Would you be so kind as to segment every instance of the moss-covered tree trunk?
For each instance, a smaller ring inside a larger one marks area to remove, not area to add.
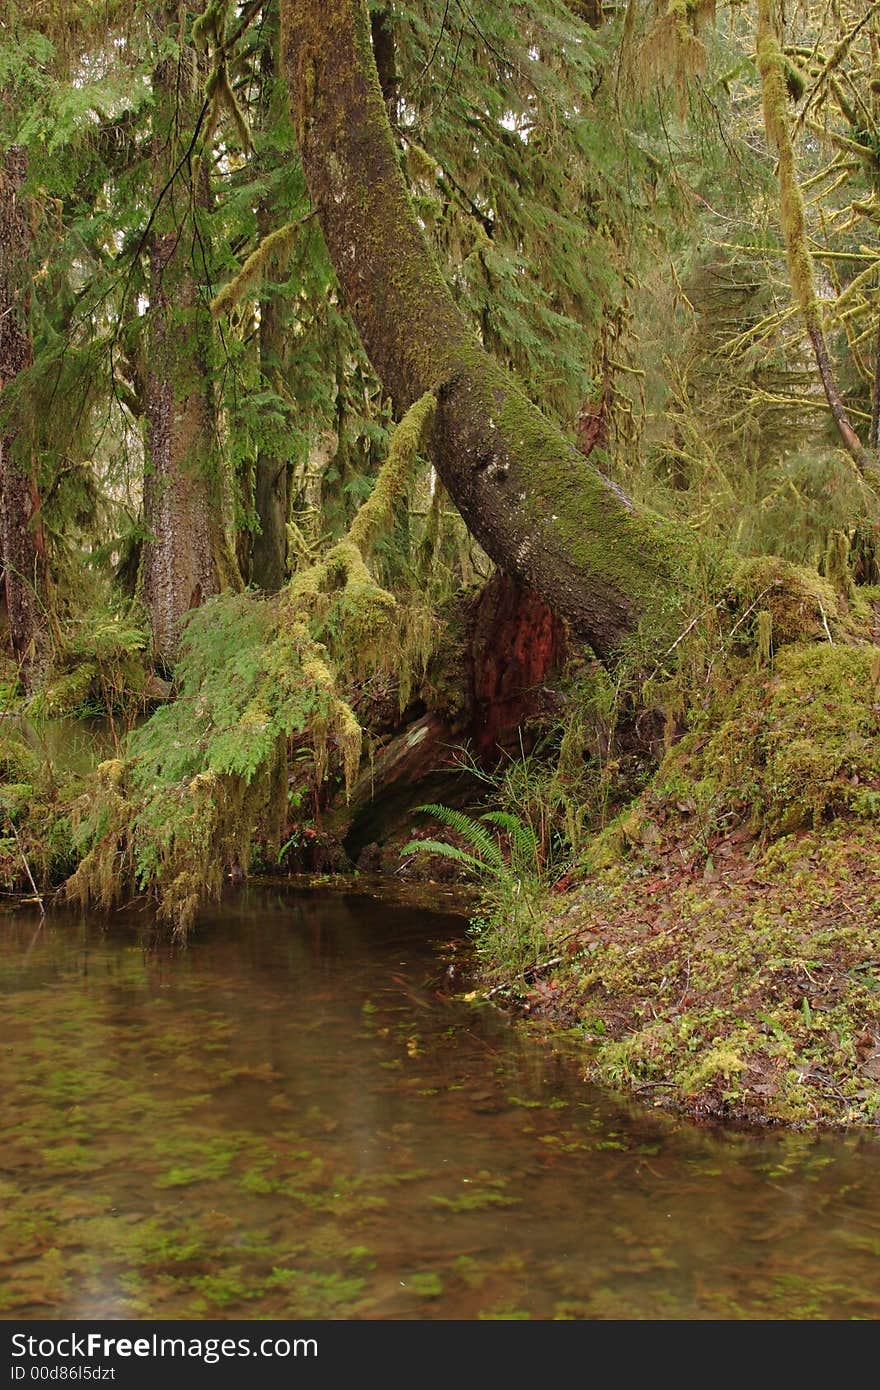
[[[32,362],[32,348],[27,321],[27,280],[30,244],[28,213],[22,191],[27,171],[27,158],[25,150],[15,147],[8,149],[0,162],[0,410],[0,552],[11,640],[26,687],[33,688],[43,670],[49,651],[47,570],[45,548],[39,517],[39,495],[30,459],[23,456],[27,448],[26,436],[20,434],[15,423],[16,407],[3,400],[4,389]]]
[[[192,142],[204,74],[198,71],[194,54],[176,31],[177,8],[165,5],[159,16],[166,35],[180,40],[179,56],[162,60],[153,75],[154,123],[152,162],[156,214],[149,244],[149,306],[144,335],[146,449],[144,504],[146,535],[140,589],[150,617],[154,656],[162,665],[174,662],[184,615],[236,579],[236,569],[225,531],[222,477],[211,363],[214,353],[212,320],[207,296],[201,294],[199,280],[207,276],[205,232],[197,221],[210,202],[205,162],[198,164],[188,146]],[[193,183],[192,170],[202,169]]]
[[[778,156],[778,177],[780,189],[780,215],[794,297],[803,318],[826,399],[843,446],[876,488],[880,478],[877,458],[865,450],[849,417],[836,380],[825,336],[820,298],[816,288],[813,261],[807,229],[803,196],[797,180],[795,154],[787,116],[788,95],[785,60],[775,21],[775,7],[771,0],[758,0],[757,59],[762,85],[764,122],[768,143]]]
[[[266,592],[277,592],[285,582],[287,557],[288,486],[289,460],[274,444],[260,446],[256,459],[254,502],[260,528],[253,540],[251,563],[251,578],[253,583]],[[260,301],[259,345],[261,374],[265,388],[277,391],[283,371],[287,340],[282,303],[270,290]],[[272,229],[272,224],[260,219],[261,236]]]
[[[254,505],[259,523],[259,531],[253,538],[250,579],[265,592],[277,592],[286,578],[290,460],[277,444],[277,430],[272,430],[272,444],[262,444],[258,451],[255,469]],[[277,290],[269,286],[260,299],[259,341],[260,371],[264,388],[277,393],[285,372],[289,347],[287,316]],[[271,129],[278,121],[278,107],[286,102],[286,91],[277,71],[279,38],[276,12],[272,10],[266,15],[267,39],[261,66],[264,89],[268,94],[266,123]],[[266,197],[257,210],[258,235],[264,239],[278,228],[278,214],[273,197]],[[269,150],[260,169],[276,168],[279,161],[278,152]]]
[[[690,572],[691,542],[680,530],[636,507],[614,483],[595,470],[525,396],[515,380],[488,356],[457,308],[414,215],[398,160],[372,50],[370,25],[365,0],[281,0],[283,43],[295,124],[308,183],[345,296],[375,369],[401,410],[430,389],[440,400],[429,445],[438,472],[472,533],[501,568],[546,598],[601,655],[612,655],[643,617],[675,605]]]

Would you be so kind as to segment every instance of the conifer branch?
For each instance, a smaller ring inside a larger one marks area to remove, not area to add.
[[[820,304],[815,284],[814,267],[806,230],[803,197],[797,181],[794,150],[786,113],[787,93],[784,59],[772,20],[771,0],[758,0],[757,60],[762,86],[764,122],[768,144],[777,152],[781,220],[793,293],[804,321],[827,402],[843,445],[863,474],[873,481],[880,477],[878,463],[864,448],[851,422],[834,377],[823,329]]]

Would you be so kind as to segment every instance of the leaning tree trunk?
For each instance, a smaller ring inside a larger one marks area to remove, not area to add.
[[[26,437],[17,433],[14,406],[8,414],[4,408],[0,439],[0,561],[4,576],[7,611],[13,649],[20,663],[23,682],[29,690],[37,683],[49,654],[47,573],[45,549],[39,517],[39,497],[32,467],[22,454],[26,449]],[[29,259],[29,226],[26,206],[21,194],[27,170],[27,154],[22,148],[9,148],[0,164],[0,399],[5,387],[32,362],[32,349],[27,324],[27,297],[26,278]]]
[[[208,206],[207,163],[186,157],[196,118],[196,74],[186,66],[193,53],[182,44],[178,57],[163,59],[154,75],[153,185],[157,211],[149,244],[149,311],[145,323],[144,364],[146,439],[144,510],[147,535],[142,558],[141,593],[150,617],[154,658],[163,665],[173,664],[185,615],[235,580],[235,566],[224,525],[223,491],[212,374],[213,330],[208,298],[200,294],[196,265],[204,272],[204,241],[197,228],[199,209]],[[194,189],[188,175],[194,166],[201,169]],[[164,23],[173,37],[170,8]]]
[[[617,486],[592,467],[526,398],[514,379],[488,356],[458,310],[414,215],[396,153],[371,46],[370,24],[365,0],[282,0],[283,44],[295,124],[307,180],[346,300],[376,371],[401,410],[429,390],[440,402],[428,447],[437,470],[473,535],[502,569],[543,596],[603,656],[612,655],[645,617],[652,623],[675,610],[690,573],[693,546],[685,532],[635,506]]]

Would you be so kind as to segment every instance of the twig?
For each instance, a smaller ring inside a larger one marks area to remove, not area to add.
[[[40,908],[41,916],[45,917],[45,909],[42,896],[38,890],[20,840],[17,829],[11,817],[7,816],[23,864],[35,898]]]
[[[688,954],[686,965],[686,976],[684,989],[680,998],[675,1007],[676,1011],[681,1008],[685,1001],[689,992],[691,972],[691,958]]]
[[[226,37],[220,47],[219,52],[224,55],[228,54],[242,36],[249,25],[263,6],[265,0],[253,0],[239,17],[239,21],[232,33]]]
[[[722,605],[722,601],[720,600],[708,606],[694,616],[684,629],[663,654],[661,661],[666,659],[702,618],[714,608],[718,608]]]
[[[502,983],[485,993],[484,998],[488,999],[497,993],[508,987],[517,980],[528,975],[534,975],[561,963],[563,956],[557,956],[544,962],[526,968],[507,981]]]

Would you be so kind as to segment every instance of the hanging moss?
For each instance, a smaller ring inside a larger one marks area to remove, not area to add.
[[[212,314],[217,318],[229,312],[243,299],[253,292],[271,270],[280,267],[290,254],[296,232],[302,225],[302,219],[286,224],[267,235],[248,257],[236,275],[220,291],[211,303]]]
[[[833,530],[829,535],[822,567],[825,576],[840,596],[850,604],[859,605],[860,598],[853,580],[850,565],[850,543],[845,533],[839,530]]]
[[[756,643],[759,663],[766,666],[770,664],[773,651],[773,624],[772,613],[768,610],[760,610],[757,615],[756,627],[757,633],[757,639]]]
[[[212,41],[217,46],[222,45],[224,37],[230,0],[210,0],[202,12],[194,18],[191,31],[193,43],[197,45],[204,44]]]
[[[793,147],[788,125],[787,67],[772,22],[770,0],[759,0],[757,58],[762,84],[764,120],[768,143],[777,151],[782,223],[793,292],[808,329],[820,327],[821,320],[815,285],[813,263],[807,240],[803,200],[797,180]]]
[[[216,98],[219,104],[225,108],[231,119],[243,152],[250,154],[253,150],[253,140],[248,122],[231,84],[225,59],[221,58],[208,83],[207,92],[209,99]]]
[[[41,893],[60,882],[71,870],[75,861],[70,819],[70,806],[83,789],[83,778],[72,759],[69,763],[41,743],[39,731],[24,718],[8,715],[0,724],[0,887],[5,892],[32,893],[34,883]]]
[[[706,49],[701,37],[702,28],[715,18],[716,0],[666,0],[665,6],[658,6],[657,18],[643,41],[642,64],[654,80],[662,82],[674,82],[682,102],[686,94],[688,80],[704,72],[706,64]]]
[[[775,31],[770,0],[758,0],[757,60],[762,84],[764,123],[769,146],[777,151],[780,194],[780,214],[793,293],[809,337],[827,401],[843,444],[864,474],[878,483],[878,464],[863,448],[849,418],[835,380],[824,335],[820,306],[815,284],[813,261],[807,236],[803,198],[797,179],[794,150],[787,115],[788,89],[786,63]]]
[[[363,731],[340,687],[340,676],[375,669],[393,652],[396,666],[428,661],[426,626],[404,622],[393,595],[375,582],[363,554],[391,523],[408,485],[422,435],[434,409],[433,397],[424,397],[398,426],[373,492],[356,517],[348,536],[296,575],[283,593],[264,600],[253,594],[217,596],[189,617],[176,670],[178,697],[129,738],[126,759],[102,764],[74,811],[74,830],[82,861],[66,886],[70,898],[106,909],[137,888],[151,896],[159,915],[185,933],[204,899],[217,896],[230,869],[246,873],[257,843],[265,854],[276,852],[288,817],[288,743],[311,744],[313,786],[323,783],[335,762],[348,790],[358,774]]]
[[[390,527],[399,506],[405,502],[421,444],[430,430],[437,406],[436,397],[429,391],[412,405],[394,431],[387,458],[368,501],[361,507],[349,531],[349,540],[366,556],[374,540]]]

